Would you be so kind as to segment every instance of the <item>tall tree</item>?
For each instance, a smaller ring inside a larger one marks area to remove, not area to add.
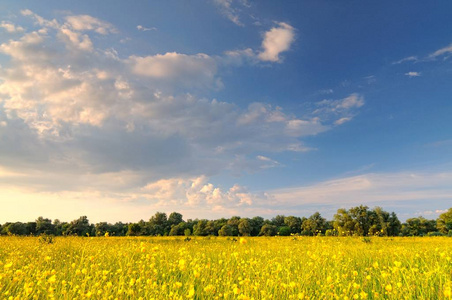
[[[183,218],[182,214],[175,212],[174,212],[170,214],[167,221],[168,221],[168,225],[170,226],[174,225],[178,225],[179,223],[183,222]]]
[[[321,216],[319,212],[315,212],[315,213],[302,223],[302,227],[304,234],[313,236],[318,234],[325,233],[327,224],[326,219]]]
[[[242,218],[239,223],[238,225],[238,229],[241,236],[250,236],[252,230],[250,222],[248,218]]]
[[[39,234],[55,234],[54,229],[54,225],[53,225],[51,220],[41,216],[36,219],[36,233]]]
[[[289,216],[284,218],[284,224],[290,228],[292,234],[300,233],[301,232],[301,228],[302,222],[301,218],[293,216]]]
[[[84,236],[88,235],[91,233],[91,229],[89,221],[87,217],[88,216],[81,216],[80,218],[75,220],[71,221],[67,230],[68,235],[73,235]]]
[[[168,221],[166,213],[158,212],[156,212],[154,216],[150,218],[149,223],[149,234],[152,235],[160,235],[162,236],[169,233],[170,229],[170,226],[168,226]]]

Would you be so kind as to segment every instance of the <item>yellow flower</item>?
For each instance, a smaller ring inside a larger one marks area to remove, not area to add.
[[[49,283],[55,283],[56,281],[56,275],[52,275],[48,280]]]
[[[195,291],[194,286],[191,286],[191,287],[187,296],[187,297],[192,298],[194,297]]]

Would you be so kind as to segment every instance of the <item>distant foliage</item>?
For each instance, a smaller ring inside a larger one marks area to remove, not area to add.
[[[114,224],[103,222],[91,224],[85,215],[68,223],[55,219],[54,221],[40,216],[33,222],[8,222],[0,225],[0,235],[36,235],[59,236],[95,236],[99,237],[120,236],[272,236],[301,236],[440,236],[452,236],[452,208],[443,213],[435,220],[431,220],[421,217],[409,218],[402,224],[394,212],[389,213],[380,207],[371,208],[361,205],[348,209],[342,208],[338,209],[332,220],[326,220],[318,211],[307,217],[302,217],[278,215],[271,219],[265,219],[259,216],[251,218],[242,218],[238,216],[234,216],[228,219],[224,218],[213,220],[204,219],[184,220],[182,214],[175,212],[168,215],[162,212],[157,212],[148,221],[142,220],[135,223],[126,223],[118,222]]]

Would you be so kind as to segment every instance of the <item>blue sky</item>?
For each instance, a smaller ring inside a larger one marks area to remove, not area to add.
[[[452,5],[449,1],[430,3],[418,1],[377,2],[295,1],[291,2],[230,0],[186,1],[47,1],[45,6],[34,1],[2,1],[0,7],[0,222],[32,220],[39,216],[71,220],[85,214],[92,222],[147,219],[157,211],[179,211],[187,218],[215,218],[235,215],[272,217],[278,214],[308,216],[317,211],[330,219],[338,208],[358,205],[379,206],[397,213],[402,220],[412,216],[436,217],[452,204],[452,84],[452,44],[450,12]]]

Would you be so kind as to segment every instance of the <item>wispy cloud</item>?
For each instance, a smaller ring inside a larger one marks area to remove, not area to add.
[[[236,25],[239,26],[244,26],[244,25],[240,19],[241,9],[240,7],[249,7],[249,5],[248,1],[244,0],[213,0],[213,3],[217,5],[223,15]]]
[[[155,31],[158,29],[155,27],[145,27],[141,25],[137,25],[137,30],[142,31]]]
[[[436,58],[442,56],[443,56],[446,58],[452,55],[452,44],[449,45],[443,48],[437,50],[429,55],[429,58]]]
[[[452,173],[448,172],[442,173],[420,172],[403,172],[399,173],[372,173],[327,181],[308,186],[267,191],[268,197],[273,200],[272,207],[289,207],[297,209],[311,205],[319,207],[325,206],[329,213],[333,213],[337,209],[341,207],[349,207],[362,204],[372,206],[378,205],[388,209],[392,208],[403,207],[410,210],[422,208],[434,208],[441,209],[452,200],[452,188],[450,184],[452,180]],[[422,205],[422,201],[429,201],[429,204]]]
[[[354,93],[345,98],[336,100],[328,99],[323,100],[316,103],[318,108],[312,112],[317,115],[323,120],[332,119],[336,121],[332,122],[336,125],[340,125],[352,120],[356,113],[356,110],[361,107],[365,104],[364,97],[361,95]]]
[[[392,63],[393,64],[401,64],[407,62],[415,62],[419,61],[418,57],[416,56],[408,56],[410,57],[403,58],[399,60]]]

